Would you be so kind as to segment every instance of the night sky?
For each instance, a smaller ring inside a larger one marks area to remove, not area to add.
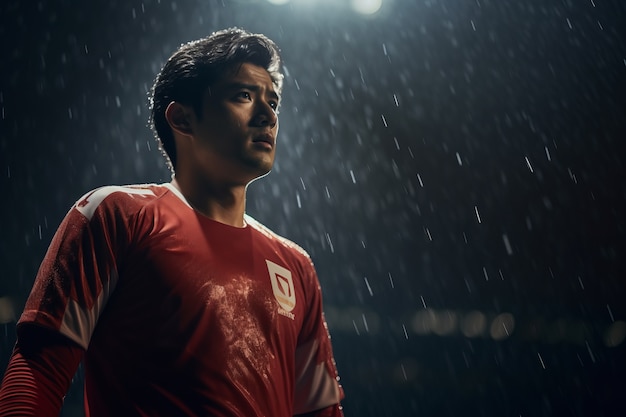
[[[186,1],[3,1],[0,5],[0,192],[0,371],[4,370],[15,340],[15,325],[47,247],[64,214],[81,195],[100,185],[170,181],[170,174],[148,127],[147,94],[161,65],[180,44],[232,25],[268,35],[280,45],[286,69],[277,157],[273,173],[249,186],[248,213],[272,229],[300,244],[312,255],[322,284],[337,363],[346,394],[345,416],[626,416],[626,37],[626,3],[621,0],[386,0],[378,12],[367,17],[351,9],[349,0],[294,0],[282,6],[263,1],[194,0]],[[65,401],[64,416],[82,416],[82,376],[80,370]]]

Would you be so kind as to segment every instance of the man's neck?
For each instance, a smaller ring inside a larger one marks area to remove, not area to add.
[[[246,223],[244,222],[246,186],[233,186],[217,187],[204,185],[200,187],[195,184],[188,184],[186,181],[175,178],[172,181],[172,185],[180,191],[187,201],[196,211],[213,220],[236,227],[244,227]]]

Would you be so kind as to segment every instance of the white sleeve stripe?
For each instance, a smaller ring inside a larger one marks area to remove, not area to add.
[[[144,196],[149,195],[155,195],[152,191],[148,189],[135,188],[119,186],[105,186],[85,195],[79,200],[75,206],[77,210],[83,214],[87,219],[91,220],[95,211],[105,198],[116,192],[122,192],[131,195],[140,195]]]
[[[319,342],[316,339],[306,344],[298,347],[296,351],[296,385],[294,403],[294,414],[303,414],[324,408],[339,403],[341,395],[337,381],[328,371],[326,362],[315,363],[319,346]]]
[[[118,280],[117,273],[114,271],[107,282],[103,286],[102,290],[91,309],[85,309],[76,301],[72,299],[68,301],[64,315],[59,329],[61,333],[77,343],[86,350],[88,347],[90,340],[99,318],[107,302],[115,288]]]

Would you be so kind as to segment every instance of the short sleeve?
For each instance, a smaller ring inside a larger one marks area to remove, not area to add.
[[[40,267],[33,286],[18,325],[28,323],[38,325],[59,332],[86,349],[99,317],[116,285],[118,276],[117,269],[117,254],[128,234],[128,227],[119,221],[121,217],[114,204],[107,204],[105,198],[111,194],[102,188],[86,195],[77,202],[67,214],[56,232]]]

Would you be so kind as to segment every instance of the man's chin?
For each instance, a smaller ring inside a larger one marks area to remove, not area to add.
[[[250,179],[249,183],[253,182],[266,176],[270,173],[273,167],[273,160],[272,163],[267,163],[259,164],[255,166]]]

